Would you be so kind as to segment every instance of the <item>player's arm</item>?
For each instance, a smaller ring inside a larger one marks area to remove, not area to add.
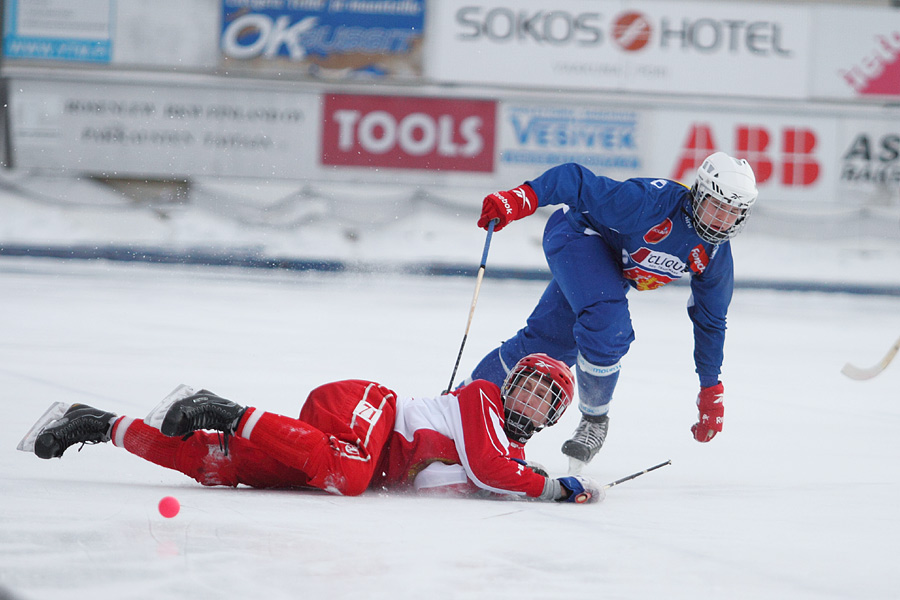
[[[486,229],[489,222],[496,221],[495,231],[499,231],[509,223],[533,214],[539,206],[565,204],[578,210],[580,194],[590,191],[599,198],[605,194],[603,183],[616,183],[606,178],[600,178],[581,166],[574,163],[568,163],[550,169],[535,179],[524,183],[516,188],[494,192],[484,198],[478,226]]]
[[[702,383],[708,385],[716,383],[722,365],[727,313],[732,297],[734,284],[733,273],[733,262],[729,242],[720,246],[702,274],[691,276],[691,296],[688,303],[688,314],[693,324],[694,340],[694,358],[697,371]]]
[[[693,275],[691,279],[692,292],[688,305],[688,313],[693,324],[694,340],[694,359],[701,386],[697,401],[699,415],[698,422],[691,428],[696,441],[707,442],[722,430],[724,415],[724,387],[719,378],[723,357],[727,312],[733,293],[733,262],[729,242],[719,246],[703,273]]]
[[[479,380],[458,390],[455,404],[450,407],[449,419],[454,441],[461,463],[471,481],[480,488],[499,493],[539,497],[543,492],[546,478],[516,462],[510,450],[510,443],[503,430],[499,387],[491,383]]]
[[[565,205],[576,212],[589,214],[592,221],[624,234],[645,230],[659,223],[665,217],[665,207],[671,203],[663,198],[684,188],[674,180],[637,178],[619,181],[595,174],[583,166],[573,163],[567,163],[550,169],[527,184],[534,190],[539,206],[556,205]]]
[[[480,488],[497,494],[526,496],[534,499],[584,502],[599,498],[599,487],[586,479],[566,478],[557,479],[548,477],[527,466],[522,453],[512,448],[503,428],[499,390],[496,385],[483,381],[477,381],[458,391],[455,410],[451,411],[451,420],[455,422],[454,440],[461,462],[470,480]]]

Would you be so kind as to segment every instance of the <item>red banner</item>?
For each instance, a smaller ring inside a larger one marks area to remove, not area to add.
[[[382,167],[408,169],[490,172],[494,170],[495,123],[496,101],[388,96],[370,96],[334,94],[324,96],[324,117],[321,161],[325,165]]]

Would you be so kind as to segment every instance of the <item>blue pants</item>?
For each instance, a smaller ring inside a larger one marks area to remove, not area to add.
[[[545,228],[543,247],[553,277],[523,328],[485,357],[472,373],[473,379],[487,379],[501,386],[506,374],[519,359],[531,353],[542,352],[574,366],[579,355],[591,365],[602,366],[616,365],[627,352],[634,337],[626,295],[629,288],[620,268],[620,260],[599,236],[578,233],[570,225],[560,209],[551,216]],[[591,382],[587,381],[580,367],[578,373],[581,410],[588,414],[605,414],[617,377],[603,377]]]

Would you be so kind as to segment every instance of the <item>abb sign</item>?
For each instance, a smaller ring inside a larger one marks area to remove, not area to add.
[[[325,96],[321,164],[330,165],[384,167],[410,169],[492,172],[494,168],[494,145],[496,105],[494,101],[333,94]]]
[[[820,173],[820,164],[815,154],[817,139],[815,131],[805,128],[785,127],[775,133],[762,126],[736,125],[734,134],[735,146],[732,153],[737,157],[744,158],[751,164],[759,185],[770,180],[786,187],[805,187],[817,183]],[[680,180],[694,172],[708,155],[722,148],[716,142],[711,125],[695,123],[691,125],[674,170],[673,179]]]

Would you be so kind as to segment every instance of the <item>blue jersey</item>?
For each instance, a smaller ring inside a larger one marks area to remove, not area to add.
[[[594,174],[582,166],[571,163],[552,168],[528,183],[534,190],[541,206],[565,204],[567,222],[578,232],[599,236],[621,260],[622,277],[634,288],[640,290],[655,289],[689,273],[692,292],[687,311],[694,325],[695,363],[703,384],[715,384],[722,363],[727,310],[733,293],[733,261],[729,241],[715,245],[703,241],[696,233],[691,220],[691,192],[683,184],[667,179],[634,178],[622,182]]]

